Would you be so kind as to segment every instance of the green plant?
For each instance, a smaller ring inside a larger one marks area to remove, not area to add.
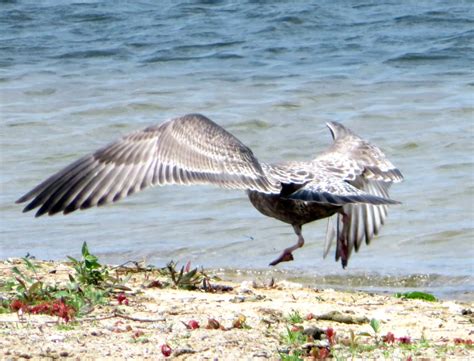
[[[295,351],[291,354],[279,353],[280,359],[283,361],[301,361],[305,360],[301,357],[302,355],[303,354],[299,351]]]
[[[368,332],[362,332],[358,333],[358,337],[355,336],[352,330],[351,331],[351,342],[359,339],[359,336],[363,336],[372,338],[375,340],[376,344],[380,344],[380,340],[379,333],[381,328],[381,324],[379,320],[372,318],[374,319],[371,319],[369,324],[373,330],[373,334],[372,334]]]
[[[101,265],[98,260],[98,257],[90,253],[86,242],[84,242],[81,250],[82,258],[80,261],[70,256],[68,256],[72,263],[73,268],[75,269],[77,281],[82,284],[87,285],[100,285],[105,282],[108,278],[108,272],[107,268]],[[70,276],[71,283],[76,281],[74,277]]]
[[[5,284],[7,289],[14,292],[14,298],[28,304],[35,304],[44,301],[49,301],[55,299],[53,294],[57,291],[57,287],[53,285],[48,285],[43,283],[38,275],[36,266],[28,259],[26,257],[22,258],[25,269],[34,274],[31,278],[26,272],[22,272],[17,266],[12,267],[11,271],[15,276]]]
[[[2,299],[0,302],[0,314],[7,313],[11,312],[10,311],[9,302],[7,299]]]
[[[380,330],[380,321],[377,321],[379,320],[373,318],[370,322],[370,325],[374,332],[376,336],[377,336]]]
[[[69,275],[69,281],[65,284],[49,284],[44,282],[38,274],[38,266],[24,256],[22,270],[16,266],[11,267],[12,278],[3,283],[1,288],[10,292],[10,297],[6,302],[2,301],[0,310],[19,311],[36,314],[41,313],[59,316],[67,322],[73,318],[90,312],[94,305],[107,303],[111,291],[114,286],[104,282],[110,279],[107,269],[100,264],[97,257],[89,252],[87,245],[85,242],[82,247],[82,257],[80,261],[70,257],[76,275]]]
[[[100,305],[108,303],[108,297],[110,294],[110,289],[99,289],[94,286],[90,285],[81,286],[73,282],[67,284],[65,289],[60,290],[56,295],[66,300],[68,304],[72,306],[77,312],[77,316],[82,316],[88,313],[93,309],[94,305]]]
[[[306,335],[303,334],[302,329],[292,330],[289,329],[291,328],[286,327],[286,334],[283,335],[283,341],[290,346],[299,346],[304,343],[305,343],[307,339]]]
[[[370,325],[372,329],[374,332],[374,339],[377,344],[379,343],[379,334],[381,327],[380,321],[374,318],[373,317],[370,322]]]
[[[288,315],[287,319],[289,323],[294,324],[303,323],[303,318],[299,312],[294,310]]]
[[[428,293],[416,291],[412,292],[400,293],[396,293],[394,296],[398,298],[407,299],[418,299],[426,301],[433,302],[437,301],[436,297]]]
[[[200,272],[197,268],[190,270],[190,264],[181,267],[180,271],[176,271],[177,264],[172,261],[167,264],[167,266],[159,270],[160,275],[167,278],[167,281],[163,281],[163,287],[172,287],[180,289],[189,290],[194,290],[198,288],[201,283],[205,280],[209,278],[202,269]]]

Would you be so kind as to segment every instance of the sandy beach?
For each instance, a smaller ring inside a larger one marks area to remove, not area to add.
[[[25,276],[29,271],[22,260],[11,260],[0,263],[1,298],[4,306],[0,319],[0,358],[6,360],[35,359],[71,359],[75,360],[100,359],[159,359],[226,360],[331,359],[450,360],[455,359],[464,360],[474,357],[474,351],[471,342],[473,331],[473,303],[454,301],[438,301],[432,302],[359,292],[343,292],[330,289],[310,289],[297,284],[275,279],[260,283],[250,280],[238,284],[210,277],[198,289],[190,290],[168,287],[161,271],[133,267],[109,270],[122,281],[101,304],[95,304],[82,315],[72,315],[68,321],[58,315],[34,314],[25,308],[14,311],[6,308],[15,298],[15,291],[11,286],[20,277],[11,270],[15,267]],[[30,261],[35,265],[36,273],[31,277],[42,282],[42,286],[67,284],[74,272],[71,263]]]

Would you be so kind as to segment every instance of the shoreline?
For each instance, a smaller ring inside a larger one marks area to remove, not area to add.
[[[214,360],[261,359],[279,360],[288,357],[316,357],[382,359],[462,359],[474,358],[473,342],[474,302],[447,300],[432,302],[415,299],[407,299],[369,292],[336,290],[329,288],[314,289],[281,279],[233,282],[211,278],[207,289],[184,290],[166,286],[167,279],[157,270],[139,269],[133,265],[125,270],[110,269],[110,274],[122,279],[121,289],[116,289],[100,304],[96,304],[81,317],[74,317],[68,322],[54,315],[11,312],[0,314],[0,358],[6,360],[59,358],[64,359],[166,359],[164,345],[170,346],[170,359]],[[44,285],[65,284],[75,271],[71,262],[50,262],[33,260],[38,273],[34,275]],[[14,266],[23,274],[29,273],[22,260],[0,261],[1,296],[4,301],[16,291],[6,291],[5,284],[15,280]]]
[[[310,288],[320,288],[324,289],[329,288],[339,291],[358,291],[388,296],[400,292],[420,291],[430,293],[440,300],[449,301],[474,302],[474,290],[469,290],[461,289],[462,285],[457,283],[455,288],[447,289],[446,284],[450,282],[462,281],[466,282],[472,277],[467,275],[461,276],[448,276],[434,273],[428,274],[419,273],[407,274],[358,273],[354,273],[349,270],[343,275],[334,273],[324,274],[311,274],[303,270],[292,270],[272,269],[270,270],[262,268],[258,269],[240,269],[212,268],[211,271],[233,282],[240,282],[257,279],[262,280],[273,277],[283,279]]]

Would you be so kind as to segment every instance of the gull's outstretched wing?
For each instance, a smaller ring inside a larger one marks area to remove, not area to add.
[[[377,198],[389,199],[389,189],[391,184],[404,180],[400,170],[393,165],[379,148],[362,139],[350,130],[337,122],[329,122],[328,126],[334,139],[333,145],[325,152],[313,160],[313,166],[317,169],[322,169],[332,173],[333,177],[340,179],[363,192]],[[328,255],[333,239],[337,238],[336,260],[340,259],[344,267],[353,249],[357,251],[364,240],[368,244],[379,231],[384,222],[387,215],[387,203],[362,202],[358,203],[345,204],[343,208],[344,216],[338,214],[333,217],[328,227],[324,256]],[[332,225],[335,220],[336,225]]]
[[[172,119],[160,125],[154,126],[132,133],[101,149],[76,161],[50,177],[19,199],[16,203],[31,202],[24,208],[24,212],[40,207],[36,215],[63,213],[67,214],[78,209],[84,209],[117,201],[133,193],[154,185],[177,184],[212,184],[227,188],[255,190],[266,193],[279,193],[279,185],[272,184],[267,178],[261,166],[252,151],[231,134],[209,119],[199,114],[191,114]]]

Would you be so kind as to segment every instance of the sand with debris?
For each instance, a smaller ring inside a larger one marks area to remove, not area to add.
[[[333,359],[410,359],[474,359],[474,349],[455,340],[470,340],[473,336],[473,314],[474,304],[470,302],[405,300],[386,295],[371,294],[360,292],[342,292],[329,289],[312,289],[281,280],[265,285],[250,280],[238,284],[222,280],[218,284],[232,287],[230,291],[222,287],[213,293],[200,290],[189,291],[167,288],[149,287],[154,275],[149,272],[135,272],[130,275],[125,293],[129,305],[121,304],[112,296],[107,305],[95,306],[89,314],[66,323],[53,316],[10,313],[0,314],[0,358],[6,360],[31,359],[72,359],[76,360],[119,359],[148,360],[165,359],[161,348],[165,344],[171,348],[170,359],[215,360],[277,360],[296,349],[330,348]],[[293,346],[287,339],[288,328],[309,330],[332,328],[336,333],[335,344],[330,346],[327,339],[317,340],[308,339],[305,345]],[[378,339],[390,332],[397,338],[409,337],[409,345],[379,343],[377,347],[350,349],[351,330],[360,344],[375,345],[374,331],[368,323],[372,318],[381,321]],[[73,272],[68,263],[41,262],[41,279],[45,282],[62,282]],[[13,276],[11,272],[12,262],[3,261],[0,265],[0,280],[4,283]],[[301,315],[304,320],[293,325],[290,315]],[[200,327],[191,330],[187,325],[193,319]],[[328,320],[319,319],[327,314],[338,317]],[[12,295],[2,292],[1,297],[5,300]]]

